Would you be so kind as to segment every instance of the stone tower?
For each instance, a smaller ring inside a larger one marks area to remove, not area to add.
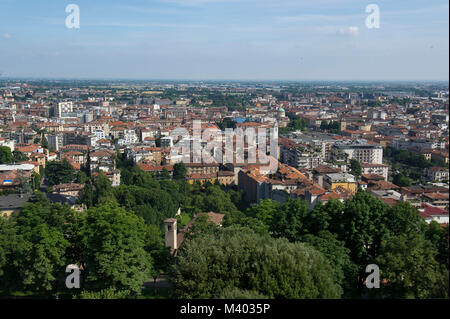
[[[177,219],[173,218],[168,219],[164,220],[165,226],[165,247],[169,247],[173,249],[177,249]]]

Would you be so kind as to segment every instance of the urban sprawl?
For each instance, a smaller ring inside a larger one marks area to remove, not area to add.
[[[151,252],[154,272],[136,278],[135,282],[157,285],[147,278],[169,277],[168,286],[173,288],[173,296],[190,298],[245,297],[225,285],[215,284],[213,288],[201,288],[201,281],[187,265],[196,246],[187,244],[202,232],[220,232],[219,228],[248,227],[259,235],[266,233],[275,238],[286,238],[290,243],[307,242],[306,234],[324,239],[323,233],[311,229],[319,224],[342,243],[356,268],[354,277],[357,294],[342,281],[349,276],[345,270],[339,285],[341,289],[302,295],[298,281],[294,290],[286,294],[281,287],[269,289],[254,283],[251,276],[235,286],[258,297],[315,298],[363,295],[365,264],[377,262],[379,249],[389,249],[384,244],[372,251],[384,235],[377,235],[384,226],[389,237],[405,235],[383,217],[385,224],[376,221],[376,213],[366,218],[373,220],[359,223],[350,218],[338,225],[329,219],[327,227],[292,212],[298,211],[313,217],[338,205],[349,217],[352,203],[361,211],[375,209],[390,212],[408,208],[418,216],[426,229],[435,224],[441,232],[447,227],[447,261],[439,263],[448,265],[449,155],[449,98],[448,83],[330,83],[191,81],[22,80],[2,79],[0,85],[0,213],[4,220],[13,219],[34,205],[42,207],[60,207],[81,214],[107,206],[113,211],[123,209],[140,217],[145,225],[154,228],[156,247]],[[56,289],[53,280],[20,276],[22,284],[18,289],[42,292]],[[95,253],[70,262],[65,251],[63,260],[92,272]],[[98,291],[99,282],[119,282],[98,274],[95,279],[86,273],[84,285],[91,291]],[[224,137],[231,132],[231,143],[208,143],[204,132],[214,132]],[[226,251],[225,242],[241,235],[223,233],[210,243]],[[406,288],[393,297],[437,296],[436,289],[428,295],[420,295],[425,289],[406,293]],[[124,290],[140,294],[135,283],[127,285],[124,279],[114,293]],[[244,132],[267,131],[265,138],[251,140]],[[384,272],[381,265],[382,285],[399,284]],[[21,271],[6,262],[3,276]],[[252,153],[256,146],[263,152],[265,161]],[[193,160],[198,151],[210,154],[208,162],[201,156]],[[156,262],[162,251],[167,251],[169,256],[162,262]],[[217,154],[229,154],[228,161],[219,160]],[[245,237],[240,241],[248,246],[253,237]],[[184,263],[185,269],[167,270]],[[56,269],[65,265],[49,269],[55,279]],[[183,275],[197,283],[182,281]],[[1,280],[5,292],[8,280]],[[180,262],[175,266],[172,260],[178,258]]]

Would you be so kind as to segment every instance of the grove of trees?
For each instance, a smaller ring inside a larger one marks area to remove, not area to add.
[[[416,209],[406,202],[401,202],[392,207],[360,189],[353,198],[345,201],[331,200],[324,204],[318,203],[311,212],[305,200],[293,199],[281,203],[268,199],[250,207],[243,200],[243,193],[235,188],[211,183],[191,185],[184,180],[185,168],[180,164],[173,179],[168,176],[158,179],[122,158],[116,160],[121,171],[121,186],[113,187],[105,175],[74,174],[65,163],[48,163],[47,176],[52,185],[64,181],[59,175],[67,170],[72,179],[85,181],[79,204],[85,205],[85,211],[76,211],[67,206],[50,203],[43,193],[36,192],[19,214],[0,218],[0,292],[7,295],[19,291],[25,291],[40,295],[64,294],[77,298],[126,298],[139,295],[145,280],[166,272],[173,284],[172,296],[178,298],[359,298],[366,296],[381,298],[448,298],[449,246],[448,225],[444,228],[434,222],[428,225]],[[196,214],[211,211],[226,215],[220,227],[202,217],[196,219],[178,251],[176,262],[169,254],[169,249],[164,247],[163,220],[174,217],[180,207],[185,220],[192,220]],[[82,289],[74,292],[64,288],[65,268],[69,264],[78,264],[83,271]],[[378,264],[383,284],[380,289],[369,289],[364,285],[368,274],[364,271],[369,264]]]

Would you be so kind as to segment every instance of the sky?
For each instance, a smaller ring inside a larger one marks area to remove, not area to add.
[[[449,0],[227,0],[28,0],[0,0],[0,72],[3,77],[64,78],[93,78],[184,80],[281,80],[308,81],[312,80],[353,81],[449,81]],[[80,28],[66,28],[66,6],[70,4],[77,4],[80,10]],[[366,7],[370,4],[377,4],[380,10],[380,28],[366,27]]]

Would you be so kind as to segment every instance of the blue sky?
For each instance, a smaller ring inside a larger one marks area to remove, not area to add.
[[[96,78],[178,79],[289,80],[449,80],[449,1],[439,0],[189,0],[70,0],[0,0],[0,71],[4,76],[17,77]],[[65,6],[72,3],[78,5],[81,13],[80,29],[67,29]],[[380,7],[380,29],[369,29],[365,27],[366,6],[373,3]]]

